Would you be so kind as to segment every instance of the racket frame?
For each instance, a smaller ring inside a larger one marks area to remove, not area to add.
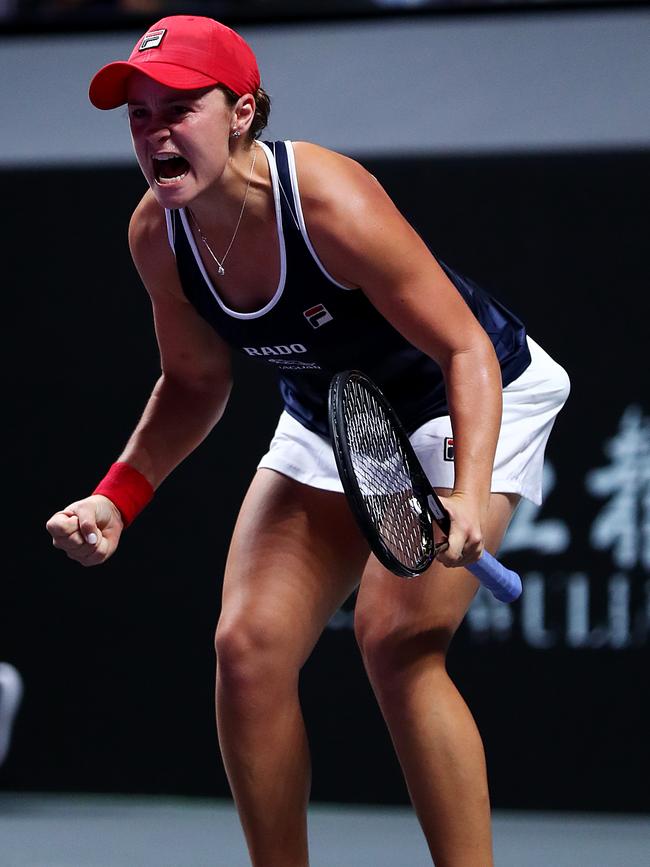
[[[449,516],[427,478],[405,430],[393,408],[377,385],[360,370],[348,370],[336,374],[332,379],[329,390],[328,418],[336,465],[351,509],[364,535],[377,559],[388,569],[401,577],[410,578],[417,577],[430,567],[440,547],[435,545],[432,517],[443,533],[448,536],[450,524]],[[354,380],[361,382],[364,388],[377,402],[393,427],[405,457],[414,493],[420,507],[419,519],[423,530],[430,541],[430,550],[414,568],[399,561],[384,542],[369,515],[354,469],[349,446],[345,432],[344,397],[346,386]]]

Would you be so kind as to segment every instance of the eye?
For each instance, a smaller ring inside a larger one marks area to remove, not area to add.
[[[171,108],[171,112],[174,116],[179,117],[185,116],[186,114],[190,112],[190,108],[184,105],[173,105]]]
[[[146,114],[146,110],[141,107],[129,107],[129,118],[132,120],[138,120],[144,118]]]

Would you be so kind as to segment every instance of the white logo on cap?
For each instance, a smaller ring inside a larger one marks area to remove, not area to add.
[[[143,51],[152,48],[159,47],[166,32],[167,32],[165,28],[160,30],[152,31],[145,35],[139,47],[139,51]]]

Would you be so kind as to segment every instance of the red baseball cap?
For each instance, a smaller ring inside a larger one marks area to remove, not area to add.
[[[110,63],[98,71],[91,81],[89,95],[91,101],[98,109],[112,109],[125,104],[128,80],[136,70],[163,85],[182,90],[190,90],[223,84],[239,96],[256,91],[260,85],[260,75],[254,53],[241,36],[226,26],[210,18],[199,16],[176,15],[163,18],[151,27],[136,44],[128,60]]]

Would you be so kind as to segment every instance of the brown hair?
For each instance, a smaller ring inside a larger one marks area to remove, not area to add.
[[[271,107],[271,98],[261,86],[253,94],[256,106],[254,117],[248,132],[248,137],[252,140],[258,138],[267,125]],[[230,105],[234,106],[240,97],[224,85],[217,85],[226,96]]]

